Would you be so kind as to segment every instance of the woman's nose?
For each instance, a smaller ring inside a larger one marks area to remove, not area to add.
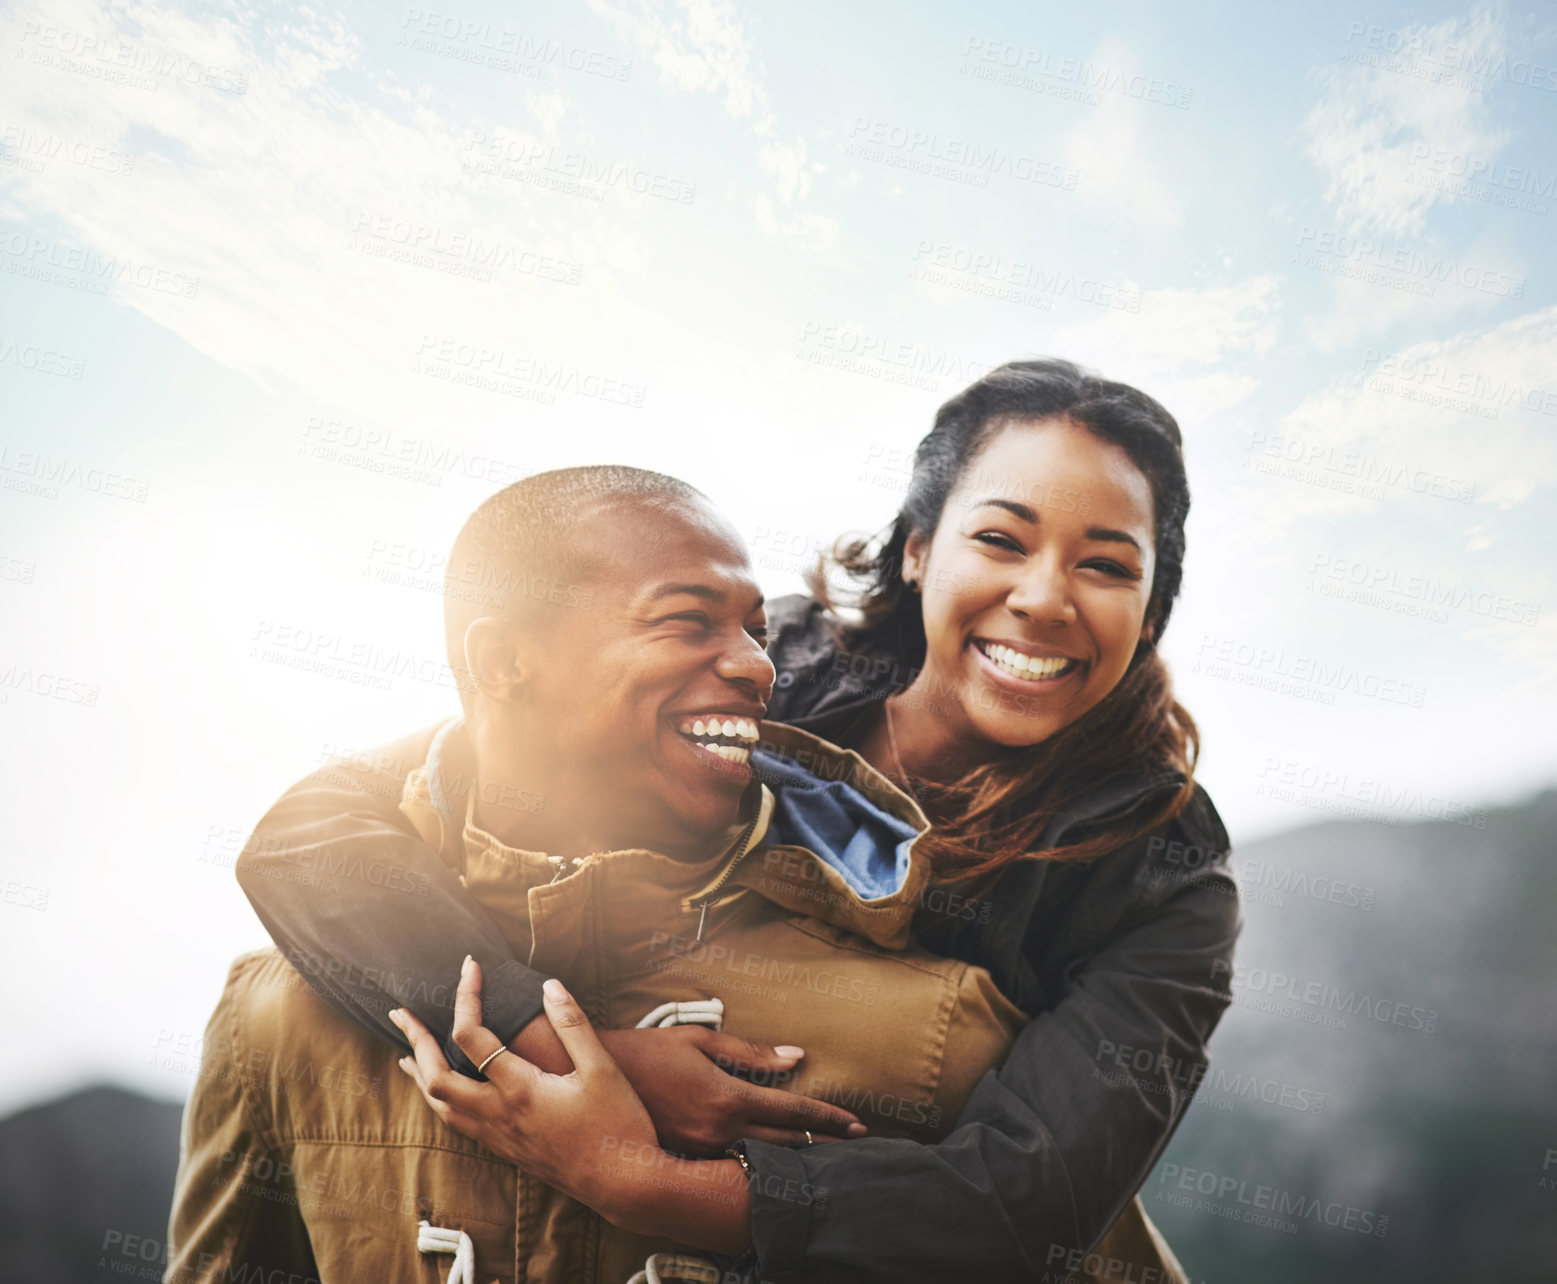
[[[1007,606],[1013,613],[1040,624],[1069,623],[1075,619],[1075,607],[1070,595],[1070,580],[1057,558],[1034,556],[1024,563],[1006,598]]]

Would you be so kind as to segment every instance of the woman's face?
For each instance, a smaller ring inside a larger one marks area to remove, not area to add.
[[[1145,614],[1154,572],[1154,507],[1149,482],[1124,451],[1064,418],[1013,421],[998,429],[963,469],[932,538],[911,537],[906,548],[904,576],[920,585],[928,648],[925,666],[907,698],[940,717],[957,742],[1015,747],[1039,743],[1093,708],[1120,681],[1145,630]]]

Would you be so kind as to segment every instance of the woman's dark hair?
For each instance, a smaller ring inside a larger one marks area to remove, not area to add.
[[[1084,716],[1037,745],[1016,749],[954,783],[915,782],[935,829],[923,841],[939,879],[977,879],[1018,858],[1082,860],[1116,848],[1176,816],[1192,797],[1197,734],[1192,718],[1173,698],[1170,677],[1156,649],[1180,586],[1185,545],[1184,525],[1190,501],[1177,422],[1159,403],[1130,386],[1096,377],[1067,360],[1035,359],[1008,363],[992,371],[943,405],[917,450],[907,496],[886,537],[845,537],[810,577],[811,590],[824,604],[854,609],[859,622],[839,628],[844,650],[891,662],[875,669],[897,675],[893,693],[907,688],[926,659],[926,642],[920,596],[903,581],[903,558],[911,535],[932,539],[952,490],[989,440],[1009,424],[1045,419],[1069,420],[1124,451],[1150,484],[1154,507],[1155,568],[1145,616],[1149,631],[1117,686]],[[1161,806],[1115,819],[1059,848],[1043,848],[1042,831],[1086,792],[1141,774],[1179,786]],[[836,569],[852,585],[842,600],[827,585],[827,571]]]

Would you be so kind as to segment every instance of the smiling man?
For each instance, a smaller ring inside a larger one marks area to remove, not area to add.
[[[462,698],[483,776],[520,781],[546,801],[539,810],[514,810],[478,797],[475,820],[498,839],[568,858],[630,846],[650,846],[681,859],[705,855],[710,835],[733,823],[753,772],[748,761],[775,674],[764,650],[767,622],[741,539],[696,490],[672,478],[622,469],[578,469],[546,474],[497,494],[472,516],[454,546],[450,565],[477,564],[486,582],[505,585],[516,609],[494,616],[478,603],[452,602],[445,621],[451,668],[469,675]],[[555,710],[556,720],[537,726],[539,709]],[[609,782],[609,806],[599,792]]]
[[[732,1137],[801,1144],[813,1133],[934,1138],[948,1129],[984,1071],[999,1063],[1024,1016],[980,969],[911,944],[909,928],[930,873],[914,845],[926,822],[914,803],[856,757],[798,730],[760,723],[773,683],[761,596],[740,538],[695,489],[656,473],[602,466],[539,474],[492,496],[464,525],[450,558],[451,580],[469,571],[498,590],[502,607],[451,595],[445,602],[450,665],[460,675],[463,716],[401,744],[411,763],[391,838],[418,840],[438,853],[449,878],[407,881],[430,898],[474,896],[488,918],[488,939],[458,944],[497,972],[527,958],[533,975],[563,979],[640,1095],[664,1146],[714,1154]],[[387,1011],[409,999],[388,974],[452,994],[454,982],[412,958],[394,916],[361,913],[354,880],[370,881],[380,835],[340,830],[337,816],[295,789],[282,802],[295,846],[268,854],[291,873],[336,872],[345,890],[312,880],[313,918],[385,963],[372,977],[332,970],[266,922],[287,947],[238,959],[207,1033],[205,1064],[188,1108],[171,1231],[170,1281],[271,1277],[275,1270],[318,1281],[435,1278],[429,1254],[473,1254],[463,1278],[620,1284],[652,1253],[678,1247],[657,1230],[655,1168],[613,1224],[441,1124],[395,1061],[405,1046]],[[560,1073],[572,1068],[539,1004],[486,1012],[484,1018],[530,1061]],[[861,1114],[725,1073],[785,1079],[802,1061],[806,1084],[857,1104]],[[687,1015],[725,1028],[652,1028]]]

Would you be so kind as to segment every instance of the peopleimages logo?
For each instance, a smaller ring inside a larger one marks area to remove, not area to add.
[[[524,171],[539,171],[560,180],[573,180],[582,185],[581,192],[593,195],[592,189],[615,189],[643,196],[650,196],[681,204],[691,204],[696,194],[696,183],[614,159],[606,159],[575,151],[564,151],[550,144],[497,130],[491,132],[475,129],[466,143],[467,150],[480,154],[483,171],[522,181]]]
[[[1347,590],[1357,590],[1354,600],[1387,606],[1408,602],[1447,613],[1451,611],[1527,626],[1536,625],[1540,614],[1539,604],[1458,584],[1447,584],[1425,573],[1406,573],[1357,558],[1321,553],[1314,556],[1309,573],[1327,596],[1344,597]]]
[[[1529,166],[1516,166],[1418,142],[1413,147],[1409,164],[1413,167],[1419,166],[1446,177],[1550,199],[1557,196],[1557,175],[1542,172]]]
[[[1339,798],[1399,814],[1413,814],[1427,820],[1451,823],[1484,831],[1489,815],[1488,809],[1449,798],[1435,791],[1397,785],[1372,776],[1356,775],[1335,766],[1267,756],[1258,774],[1263,788],[1256,792],[1275,797],[1291,797],[1291,791],[1314,794],[1331,794]]]
[[[631,77],[633,61],[606,52],[579,47],[558,39],[534,37],[505,23],[496,28],[489,22],[466,20],[454,14],[407,7],[400,44],[424,52],[445,53],[461,60],[519,74],[535,75],[543,65],[625,82]],[[446,47],[436,45],[440,39]]]
[[[137,157],[105,146],[68,138],[18,125],[7,125],[0,132],[0,145],[20,156],[40,161],[58,160],[110,174],[130,175],[133,171]]]
[[[582,277],[582,265],[525,247],[483,237],[478,233],[451,229],[383,213],[362,212],[357,216],[350,248],[418,266],[459,265],[465,272],[478,274],[505,272],[577,286]]]
[[[1386,354],[1381,350],[1370,348],[1364,352],[1363,369],[1357,381],[1366,387],[1374,387],[1374,379],[1368,377],[1371,367],[1378,366],[1372,375],[1393,383],[1456,396],[1483,403],[1495,412],[1489,417],[1496,418],[1496,409],[1511,407],[1548,415],[1557,415],[1557,387],[1543,387],[1506,372],[1492,373],[1454,367],[1430,357],[1418,357],[1408,353]]]
[[[1365,280],[1368,272],[1397,273],[1402,280],[1415,277],[1422,288],[1413,291],[1431,296],[1437,284],[1453,284],[1466,289],[1512,299],[1523,299],[1525,278],[1462,262],[1450,256],[1426,251],[1414,245],[1396,245],[1335,230],[1323,230],[1304,224],[1296,242],[1298,249],[1311,251],[1305,266],[1322,266],[1315,254],[1340,261],[1357,272],[1336,270],[1343,275],[1362,275]]]
[[[892,338],[849,326],[807,322],[803,328],[797,358],[816,364],[866,363],[925,377],[929,380],[953,380],[962,383],[978,379],[995,367],[991,364],[974,361],[946,350],[935,349],[920,343]],[[818,357],[837,357],[840,361],[818,360]]]
[[[1401,65],[1386,68],[1416,72],[1437,67],[1436,76],[1422,77],[1476,88],[1478,81],[1496,80],[1557,92],[1557,66],[1549,66],[1516,56],[1512,58],[1493,49],[1481,51],[1471,43],[1441,38],[1438,28],[1414,27],[1391,29],[1364,21],[1351,21],[1347,28],[1346,43],[1359,46],[1352,60],[1368,65],[1381,54],[1394,55]],[[1450,80],[1450,72],[1464,74]]]
[[[983,63],[1011,74],[1018,87],[1028,87],[1027,78],[1043,78],[1074,86],[1088,95],[1087,100],[1096,105],[1099,93],[1114,93],[1127,98],[1186,110],[1191,104],[1193,89],[1162,78],[1130,73],[1089,59],[1059,56],[1047,50],[1018,45],[1007,40],[976,36],[967,37],[963,55],[966,63]],[[991,75],[972,70],[976,78],[991,79]]]
[[[1389,488],[1466,504],[1473,502],[1478,484],[1467,479],[1452,477],[1398,459],[1386,458],[1288,434],[1252,431],[1243,467],[1259,474],[1304,482],[1347,493],[1367,493],[1371,498],[1384,499]]]
[[[155,92],[163,82],[197,85],[236,95],[244,95],[248,84],[248,73],[207,64],[174,51],[148,48],[124,39],[120,34],[80,31],[30,20],[23,25],[16,57],[37,65],[48,66],[112,83],[120,83]]]
[[[68,285],[105,296],[113,286],[121,284],[190,299],[197,297],[200,280],[147,262],[105,255],[92,249],[60,242],[47,235],[11,231],[0,233],[0,269],[8,273]]]
[[[1379,1237],[1386,1236],[1389,1217],[1357,1206],[1247,1181],[1239,1177],[1167,1163],[1159,1173],[1156,1198],[1170,1203],[1195,1206],[1198,1211],[1206,1211],[1292,1233],[1306,1221]],[[1174,1190],[1204,1197],[1198,1201],[1173,1196]]]
[[[947,242],[920,240],[914,256],[915,264],[909,278],[1006,301],[1022,303],[1050,311],[1052,298],[1063,298],[1104,308],[1140,312],[1142,295],[1137,287],[1096,280],[1059,268],[1047,271],[1042,265],[1003,254],[975,251]]]
[[[1336,1028],[1346,1028],[1347,1020],[1317,1019],[1319,1014],[1338,1013],[1343,1018],[1354,1016],[1431,1034],[1437,1031],[1439,1013],[1435,1010],[1422,1008],[1403,1001],[1393,1001],[1317,981],[1302,982],[1300,978],[1278,971],[1215,960],[1211,968],[1212,981],[1231,975],[1234,999],[1250,1006]]]
[[[1003,176],[1044,186],[1075,190],[1080,174],[1075,168],[996,145],[984,145],[973,140],[942,136],[938,131],[909,128],[885,121],[858,116],[846,134],[845,154],[867,160],[881,161],[934,176],[951,178],[986,187],[990,176]]]
[[[1205,634],[1199,645],[1191,672],[1332,705],[1338,692],[1414,708],[1424,707],[1426,688],[1382,673],[1362,671],[1352,666],[1301,655],[1289,655],[1284,649],[1262,646],[1237,638]]]

